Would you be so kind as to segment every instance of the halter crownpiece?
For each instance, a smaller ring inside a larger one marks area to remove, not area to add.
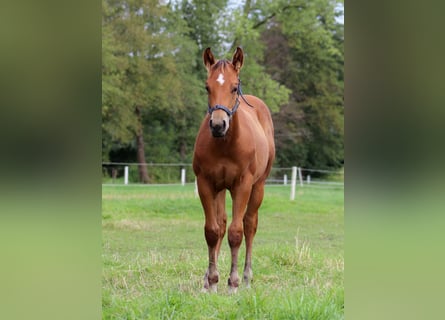
[[[245,98],[242,92],[241,87],[241,81],[242,80],[238,79],[239,80],[238,87],[238,96],[242,96],[241,97],[244,101],[246,104],[252,108],[254,108],[254,106],[249,103]]]
[[[241,88],[241,81],[238,79],[239,80],[237,90],[237,96],[235,104],[232,110],[223,105],[216,104],[214,107],[211,107],[209,103],[208,108],[208,113],[211,115],[214,111],[218,110],[222,110],[226,112],[230,118],[234,115],[238,108],[240,103],[239,98],[241,96],[245,103],[251,107],[254,108],[245,98],[242,93]]]

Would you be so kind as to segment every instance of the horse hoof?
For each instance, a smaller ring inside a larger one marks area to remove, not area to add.
[[[217,285],[215,284],[216,285],[212,285],[208,287],[210,288],[204,287],[201,289],[201,293],[216,293],[217,291]]]
[[[229,286],[228,289],[229,294],[236,294],[238,290],[238,287],[235,287]]]

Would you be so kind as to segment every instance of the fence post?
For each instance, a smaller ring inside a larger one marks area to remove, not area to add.
[[[291,185],[291,189],[290,200],[294,200],[295,198],[295,189],[296,185],[297,171],[297,167],[294,166],[295,167],[292,167]]]
[[[284,185],[287,185],[288,179],[287,174],[284,174],[283,181],[284,181]]]
[[[128,185],[129,168],[128,166],[127,166],[125,166],[124,169],[124,184],[127,185]]]
[[[182,168],[181,171],[181,182],[182,186],[185,186],[186,178],[186,172],[185,168]]]
[[[307,184],[310,184],[311,182],[311,176],[309,175],[307,175]]]
[[[303,186],[303,182],[301,170],[301,167],[298,167],[298,175],[300,183],[300,186]]]

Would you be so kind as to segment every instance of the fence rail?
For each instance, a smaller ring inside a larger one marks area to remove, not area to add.
[[[186,184],[195,183],[195,177],[190,163],[148,163],[142,164],[136,163],[114,162],[103,162],[102,167],[103,177],[102,181],[103,185],[165,185]],[[266,181],[266,185],[288,185],[291,189],[291,200],[295,199],[295,191],[297,184],[301,187],[305,186],[309,187],[330,188],[344,188],[344,178],[343,171],[326,170],[322,169],[304,168],[295,166],[293,167],[273,167],[271,173]],[[139,166],[147,166],[149,177],[149,184],[144,184],[139,183]]]

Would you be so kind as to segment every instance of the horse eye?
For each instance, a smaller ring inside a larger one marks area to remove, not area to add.
[[[231,92],[234,93],[238,92],[237,91],[237,87],[234,87]]]

